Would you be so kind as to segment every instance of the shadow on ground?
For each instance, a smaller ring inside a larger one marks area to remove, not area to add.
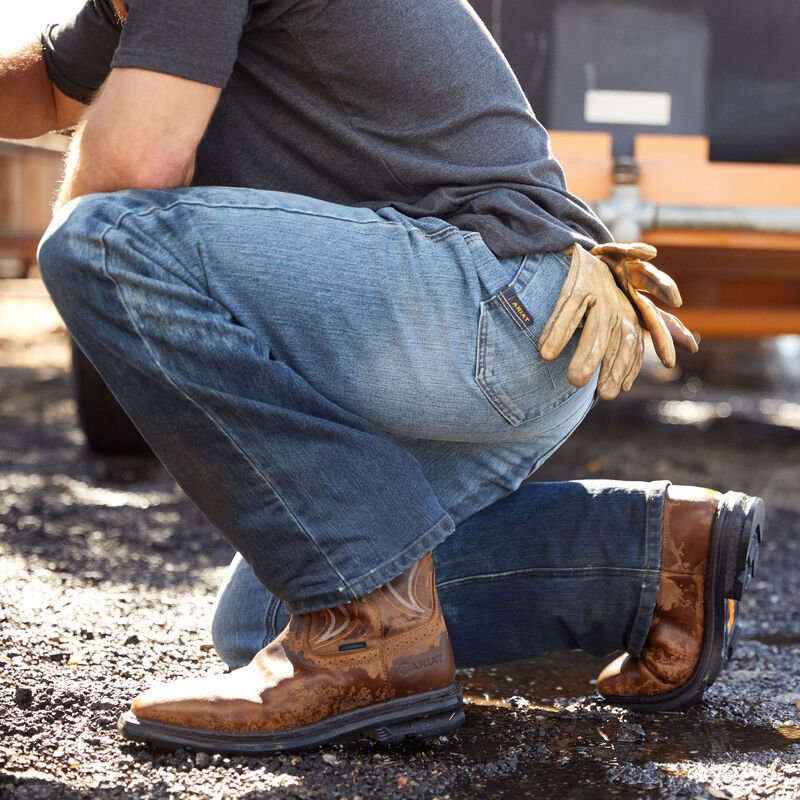
[[[88,584],[110,582],[122,585],[147,583],[157,589],[192,579],[194,566],[224,565],[232,558],[232,551],[168,477],[155,459],[144,457],[93,458],[84,447],[82,435],[76,426],[69,376],[64,373],[42,380],[15,368],[10,380],[0,369],[0,387],[5,379],[10,383],[0,399],[0,515],[3,546],[25,554],[29,564],[44,563],[54,572],[81,576]]]
[[[413,798],[463,800],[474,798],[687,798],[800,797],[800,609],[795,586],[800,558],[800,446],[796,432],[724,417],[699,424],[669,424],[640,403],[600,406],[536,477],[544,481],[578,478],[663,479],[761,494],[768,505],[767,537],[755,586],[743,606],[743,639],[734,658],[700,706],[684,714],[645,716],[597,705],[592,681],[605,661],[574,653],[461,672],[468,723],[454,735],[391,749],[366,740],[336,744],[308,754],[252,758],[225,758],[185,752],[161,753],[122,741],[116,732],[117,716],[141,688],[155,681],[223,670],[207,643],[209,605],[231,552],[159,468],[149,461],[94,460],[83,449],[63,359],[56,365],[0,370],[0,800],[148,800],[158,798],[264,798]]]

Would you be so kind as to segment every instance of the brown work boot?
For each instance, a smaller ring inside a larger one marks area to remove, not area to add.
[[[597,689],[607,703],[640,711],[675,711],[684,709],[700,700],[704,691],[716,678],[723,663],[731,657],[738,636],[739,602],[756,568],[764,518],[764,504],[761,499],[734,492],[723,495],[715,491],[693,487],[669,486],[665,499],[659,584],[654,614],[644,647],[638,658],[625,653],[607,666],[599,675]]]
[[[460,685],[455,682],[453,654],[435,588],[433,555],[429,553],[393,580],[369,594],[343,606],[292,616],[285,630],[246,666],[224,675],[180,681],[151,688],[133,701],[131,709],[120,718],[119,729],[124,736],[170,748],[184,747],[212,752],[250,754],[302,750],[357,732],[381,741],[396,742],[407,736],[423,737],[445,733],[464,723]]]

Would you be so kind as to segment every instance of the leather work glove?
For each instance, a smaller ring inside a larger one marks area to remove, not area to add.
[[[629,390],[639,372],[644,354],[644,340],[635,309],[628,298],[618,286],[607,264],[577,244],[570,249],[572,257],[568,273],[553,312],[544,327],[538,343],[541,355],[546,360],[552,360],[562,351],[580,324],[584,325],[577,348],[570,362],[567,376],[572,385],[585,386],[599,366],[600,370],[597,392],[602,399],[612,399],[622,390]]]
[[[671,277],[648,262],[657,255],[657,249],[649,244],[637,243],[613,243],[596,246],[590,252],[603,260],[613,272],[618,284],[638,309],[642,327],[650,332],[655,351],[665,367],[672,368],[675,363],[675,342],[693,354],[699,348],[694,337],[678,318],[658,308],[643,292],[647,292],[672,307],[680,307],[682,300],[677,285]]]

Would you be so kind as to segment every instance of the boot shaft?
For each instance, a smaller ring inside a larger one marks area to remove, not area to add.
[[[379,672],[385,675],[388,697],[398,697],[444,687],[453,682],[455,667],[450,643],[436,592],[433,554],[429,553],[391,581],[367,595],[344,605],[292,617],[285,642],[291,650],[312,662],[337,661],[343,670],[365,668],[372,674]]]
[[[712,528],[714,523],[717,508],[721,495],[715,491],[697,487],[672,485],[668,487],[665,497],[662,531],[661,572],[690,574],[695,573],[704,573],[706,569]]]

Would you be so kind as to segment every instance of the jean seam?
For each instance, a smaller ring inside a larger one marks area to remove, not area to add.
[[[663,520],[663,504],[669,481],[661,481],[649,486],[646,496],[646,526],[645,536],[646,558],[646,569],[642,583],[639,604],[631,627],[626,649],[631,656],[638,657],[641,653],[647,638],[654,614],[660,575]]]
[[[126,209],[114,223],[109,225],[103,235],[111,228],[117,228],[127,216],[144,217],[159,211],[168,212],[180,205],[206,208],[210,210],[221,209],[237,210],[242,209],[257,211],[273,211],[331,220],[358,225],[381,225],[396,231],[407,233],[408,229],[401,223],[377,217],[373,219],[357,219],[341,215],[329,214],[281,205],[274,203],[265,204],[251,203],[210,203],[190,197],[179,197],[162,206],[151,205],[142,210]],[[455,226],[448,224],[446,227],[430,235],[415,227],[411,229],[429,241],[437,243],[459,234],[466,239],[481,236],[476,232],[464,233]],[[207,281],[205,266],[203,265],[204,275]]]
[[[432,242],[443,241],[462,232],[456,226],[449,224],[447,226],[433,233],[427,233],[416,227],[412,228],[412,230],[416,231],[424,238]]]
[[[298,528],[311,543],[332,572],[345,587],[348,583],[321,550],[317,541],[301,523],[269,480],[219,421],[201,404],[180,388],[170,376],[151,348],[150,344],[139,328],[134,315],[125,300],[119,285],[108,269],[106,236],[112,228],[117,228],[131,211],[120,215],[115,224],[109,223],[99,237],[102,249],[102,266],[104,274],[114,285],[119,301],[130,321],[131,325],[157,367],[168,383],[190,403],[200,410],[233,446],[279,501]]]
[[[625,577],[632,575],[640,575],[644,576],[648,574],[647,569],[636,567],[588,566],[584,567],[560,568],[530,568],[493,573],[488,573],[451,579],[452,580],[436,581],[438,590],[452,586],[484,580],[490,581],[518,576],[533,575],[541,577],[552,577],[556,578],[596,576],[613,576],[617,575]]]
[[[206,208],[211,210],[224,208],[232,210],[245,209],[256,211],[276,211],[331,220],[359,225],[370,225],[375,224],[406,232],[408,229],[400,223],[378,217],[371,219],[358,219],[341,215],[329,214],[281,205],[274,203],[211,203],[191,197],[177,197],[164,206],[151,205],[144,210],[126,209],[109,228],[119,226],[126,216],[144,217],[159,211],[168,212],[177,206],[184,205]],[[481,233],[474,231],[465,232],[450,223],[443,228],[430,235],[419,228],[411,228],[425,239],[434,242],[441,241],[460,234],[465,240],[481,238]],[[262,190],[267,194],[271,190]]]
[[[479,326],[478,371],[476,375],[476,381],[503,416],[512,424],[517,425],[522,421],[508,406],[497,393],[486,378],[486,347],[488,339],[488,306],[496,297],[482,303],[481,317]]]
[[[549,406],[543,409],[541,413],[534,417],[526,417],[521,420],[521,424],[527,422],[538,420],[558,409],[571,399],[582,387],[571,387],[566,393],[556,400]],[[544,431],[539,431],[535,434],[529,437],[519,438],[512,440],[516,442],[527,441],[548,432],[554,428],[560,426],[556,425],[551,428]]]
[[[538,272],[540,264],[537,264],[536,268],[532,270],[530,275],[523,285],[519,288],[515,287],[514,291],[517,293],[523,293]],[[526,255],[517,273],[511,283],[510,286],[514,285],[519,277],[527,266],[531,258],[531,255]],[[539,255],[539,260],[541,260],[541,255]]]
[[[528,263],[531,259],[536,258],[538,262],[528,278],[521,287],[514,287],[515,293],[520,293],[526,290],[530,283],[537,275],[542,265],[545,256],[552,256],[561,261],[561,252],[546,253],[530,254],[525,256],[521,265],[508,287],[513,286],[522,274]]]
[[[213,203],[187,196],[182,196],[175,198],[163,206],[152,204],[141,210],[126,208],[115,223],[109,223],[104,234],[110,229],[118,227],[126,216],[144,217],[159,211],[167,212],[178,206],[182,205],[205,208],[211,210],[223,209],[236,210],[246,209],[256,211],[280,211],[296,215],[314,217],[359,225],[384,225],[394,229],[398,228],[406,230],[400,223],[377,217],[373,219],[359,219],[333,214],[329,214],[281,205],[276,203],[266,203],[262,204],[250,202],[244,203],[219,202]],[[267,194],[274,193],[269,190],[242,190],[247,192],[256,191],[262,191]],[[181,190],[164,190],[160,194]]]

